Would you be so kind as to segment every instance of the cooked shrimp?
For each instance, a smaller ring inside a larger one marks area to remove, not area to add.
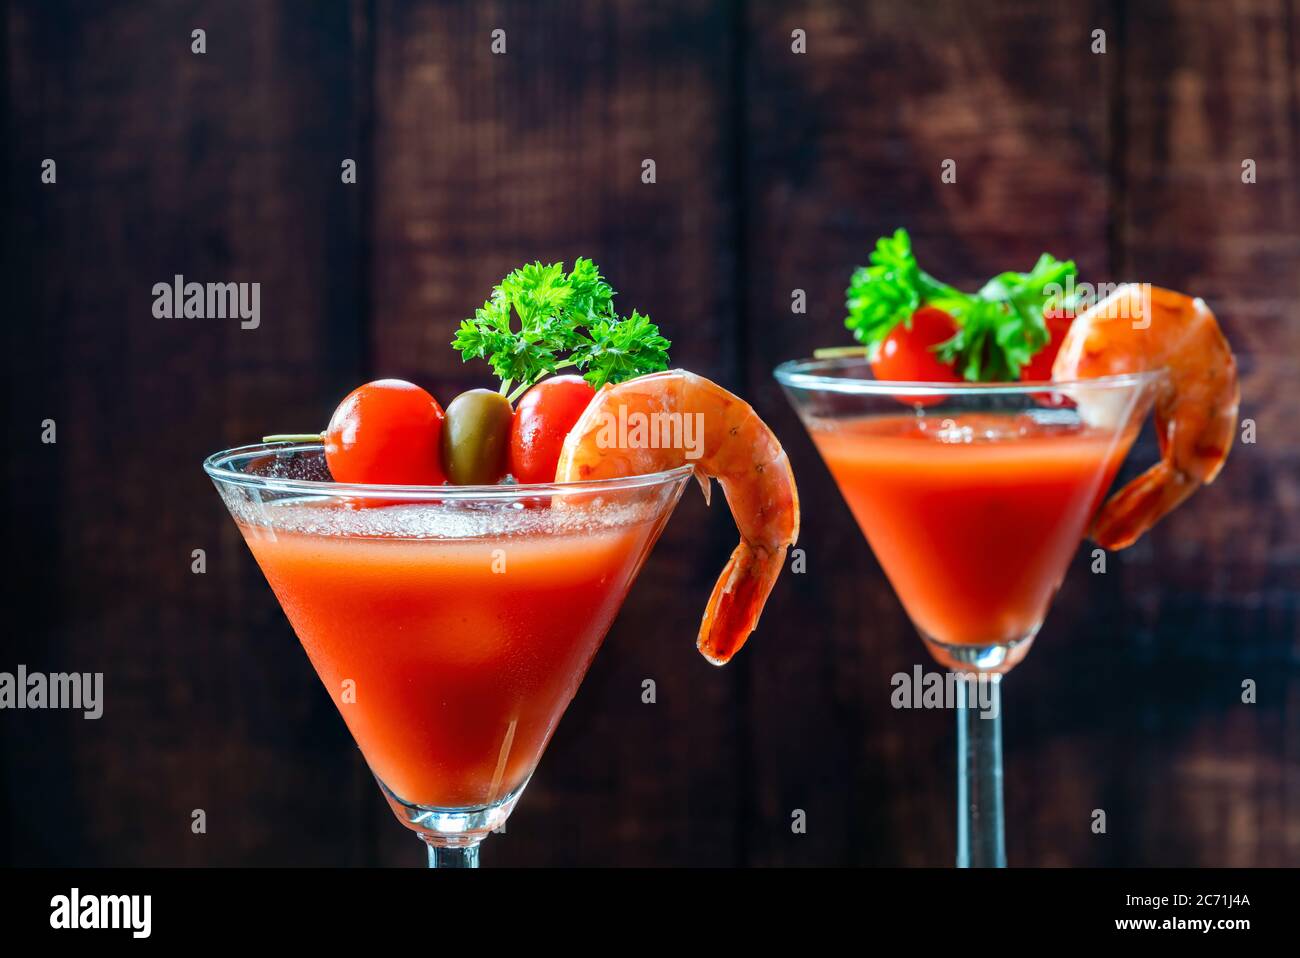
[[[556,481],[578,481],[646,474],[691,464],[708,500],[710,479],[719,480],[742,538],[714,587],[703,617],[697,641],[698,650],[714,664],[724,664],[739,650],[755,627],[765,602],[781,570],[788,547],[796,540],[799,524],[798,495],[789,462],[777,438],[747,403],[710,381],[681,369],[636,378],[599,391],[566,438],[557,468]]]
[[[1164,368],[1167,375],[1155,399],[1155,422],[1162,460],[1114,494],[1093,519],[1091,535],[1103,548],[1122,549],[1134,543],[1142,534],[1204,484],[1214,481],[1226,459],[1236,431],[1240,394],[1235,360],[1212,312],[1201,299],[1158,288],[1127,283],[1077,317],[1065,337],[1051,372],[1055,380],[1083,379]]]

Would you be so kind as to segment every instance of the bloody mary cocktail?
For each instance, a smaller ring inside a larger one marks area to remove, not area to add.
[[[810,433],[903,605],[918,628],[930,638],[953,645],[1006,643],[1032,634],[1041,623],[1101,495],[1108,488],[1132,442],[1135,430],[1092,429],[1078,422],[1055,423],[1024,414],[963,413],[928,417],[904,414],[808,422]]]
[[[464,361],[486,362],[494,382],[458,393],[445,407],[420,384],[387,377],[364,383],[344,395],[322,431],[274,432],[261,442],[211,455],[204,464],[397,816],[426,843],[431,868],[476,868],[480,841],[505,823],[688,478],[721,483],[741,537],[706,603],[695,645],[716,666],[729,660],[753,632],[799,527],[798,494],[788,459],[772,431],[741,398],[702,376],[669,365],[669,342],[644,312],[619,313],[614,290],[591,260],[580,256],[572,264],[531,262],[509,272],[455,332],[451,345]]]
[[[488,806],[519,790],[528,780],[616,614],[667,513],[650,503],[587,508],[580,506],[462,510],[431,502],[358,509],[327,503],[268,505],[262,525],[239,520],[239,527],[324,684],[377,777],[405,803],[442,808]]]
[[[941,668],[962,678],[939,704],[953,708],[957,721],[957,865],[1000,868],[1006,864],[1002,794],[1000,678],[1024,659],[1096,509],[1119,469],[1163,380],[1161,372],[1057,383],[881,380],[866,358],[846,357],[785,363],[775,371],[927,649]],[[924,358],[943,358],[926,346]]]

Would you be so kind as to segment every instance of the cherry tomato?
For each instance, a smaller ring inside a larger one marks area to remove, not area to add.
[[[514,414],[510,435],[510,471],[520,483],[554,483],[557,465],[564,440],[594,396],[596,390],[579,376],[566,375],[551,378],[535,385],[522,397]]]
[[[448,477],[457,485],[488,485],[497,483],[508,471],[507,452],[513,412],[507,398],[497,391],[479,388],[462,393],[449,403],[446,412],[446,426],[442,438],[442,454]]]
[[[1074,319],[1073,313],[1062,311],[1058,314],[1045,314],[1045,319],[1050,337],[1048,344],[1032,357],[1030,363],[1021,369],[1020,380],[1028,382],[1047,381],[1052,378],[1052,368],[1064,337]]]
[[[960,382],[961,378],[955,368],[939,359],[931,348],[951,338],[957,331],[954,321],[946,312],[932,307],[922,307],[913,314],[909,323],[899,323],[884,340],[871,364],[875,378],[882,380],[921,382]]]
[[[386,379],[368,383],[351,392],[336,408],[325,434],[326,460],[331,474],[336,482],[394,485],[438,485],[447,481],[440,460],[440,444],[444,420],[443,410],[432,396],[422,388],[401,380]]]

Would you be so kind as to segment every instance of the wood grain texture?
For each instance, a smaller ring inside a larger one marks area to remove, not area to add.
[[[366,854],[369,777],[345,761],[354,749],[199,464],[207,453],[275,430],[317,424],[340,388],[362,372],[348,357],[357,334],[357,207],[339,180],[340,158],[354,151],[349,16],[340,6],[304,16],[253,2],[202,5],[17,3],[7,8],[10,218],[6,216],[7,276],[19,307],[9,327],[10,444],[16,452],[6,504],[13,542],[33,543],[34,552],[9,555],[10,607],[32,608],[35,627],[14,637],[9,666],[105,672],[105,713],[97,722],[61,713],[29,714],[16,729],[5,723],[7,830],[15,862],[111,864],[360,863]],[[260,282],[262,324],[246,331],[232,320],[155,319],[152,286],[179,273],[194,281]],[[328,844],[293,832],[303,821],[332,822]],[[40,445],[40,422],[56,418],[58,444]],[[41,185],[40,162],[57,160],[57,184]],[[207,30],[207,54],[192,54],[190,30]],[[190,833],[194,808],[207,812],[207,835]],[[207,574],[191,574],[193,549],[206,549]]]
[[[512,266],[592,255],[619,290],[621,307],[647,310],[674,341],[673,360],[748,397],[787,444],[803,497],[807,573],[783,577],[752,643],[728,669],[709,668],[692,648],[699,613],[736,535],[725,509],[688,490],[509,824],[483,848],[486,865],[947,865],[953,857],[954,744],[951,714],[889,708],[890,675],[928,661],[832,481],[769,374],[776,363],[843,340],[843,286],[878,235],[905,225],[933,271],[966,287],[1048,250],[1077,259],[1085,279],[1144,279],[1206,296],[1243,360],[1243,414],[1255,422],[1258,442],[1238,445],[1220,481],[1095,576],[1083,547],[1032,654],[1005,685],[1008,857],[1021,865],[1300,865],[1300,549],[1300,441],[1296,441],[1300,218],[1300,35],[1288,0],[1038,3],[637,0],[264,3],[245,0],[113,4],[16,0],[3,13],[7,438],[5,587],[10,609],[33,609],[0,666],[105,671],[107,711],[97,723],[54,712],[0,716],[0,861],[17,864],[419,864],[421,850],[396,823],[198,463],[207,452],[273,431],[319,428],[341,394],[368,377],[411,377],[446,399],[488,377],[449,350],[453,328]],[[151,286],[178,273],[200,281],[261,282],[262,325],[153,318]],[[40,184],[42,158],[58,160],[58,185]],[[207,811],[208,835],[190,834],[191,809]],[[58,444],[38,442],[44,418],[58,421]],[[358,184],[340,183],[342,159],[358,161]],[[207,575],[189,573],[194,548],[207,549]],[[193,28],[207,30],[207,54],[189,52]],[[1258,705],[1240,704],[1246,678],[1258,682]],[[658,704],[641,703],[642,680],[656,680]],[[807,292],[807,314],[790,313],[793,289]],[[491,54],[492,30],[506,30],[507,53]],[[808,834],[790,832],[795,809],[808,813]],[[1107,812],[1107,835],[1091,832],[1094,809]],[[1257,183],[1241,183],[1242,160],[1256,161]],[[807,54],[790,51],[794,29],[806,30]],[[956,161],[957,183],[940,182],[943,160]],[[640,181],[644,159],[656,160],[657,183]],[[1107,52],[1092,53],[1093,29],[1106,30]]]
[[[1132,797],[1131,855],[1138,860],[1207,865],[1294,865],[1300,856],[1300,832],[1287,805],[1300,790],[1300,749],[1294,733],[1300,678],[1294,667],[1300,644],[1300,558],[1295,545],[1300,516],[1300,446],[1295,434],[1300,333],[1294,310],[1300,297],[1300,186],[1297,181],[1300,128],[1300,59],[1292,7],[1281,3],[1249,2],[1224,6],[1206,3],[1133,5],[1124,15],[1125,201],[1120,211],[1124,275],[1197,292],[1212,305],[1242,364],[1242,416],[1256,425],[1256,443],[1237,445],[1220,479],[1156,530],[1136,555],[1127,558],[1112,598],[1116,619],[1136,624],[1141,684],[1125,683],[1153,732],[1126,743],[1131,768],[1150,788]],[[1259,684],[1259,705],[1241,704],[1241,684],[1247,678]],[[1245,160],[1256,163],[1256,183],[1242,182]],[[1155,710],[1168,695],[1174,707]]]

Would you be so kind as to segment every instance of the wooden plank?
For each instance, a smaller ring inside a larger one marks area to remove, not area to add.
[[[1300,524],[1299,444],[1294,433],[1300,333],[1292,312],[1300,294],[1300,192],[1296,167],[1300,130],[1300,53],[1290,5],[1279,0],[1249,0],[1228,5],[1205,2],[1143,4],[1126,10],[1124,196],[1120,237],[1124,274],[1204,296],[1215,311],[1242,364],[1242,415],[1256,423],[1257,442],[1236,445],[1219,480],[1152,533],[1142,550],[1124,562],[1116,596],[1122,619],[1141,623],[1141,651],[1151,666],[1176,663],[1182,687],[1173,708],[1151,717],[1156,728],[1135,740],[1128,762],[1148,783],[1148,800],[1136,812],[1125,861],[1201,865],[1286,865],[1300,860],[1300,840],[1286,806],[1300,787],[1300,749],[1284,720],[1300,693],[1300,678],[1293,665],[1300,625],[1296,599],[1300,562],[1294,545]],[[1259,682],[1258,705],[1240,702],[1245,678]],[[1256,182],[1242,182],[1246,159],[1256,164]]]
[[[588,0],[540,5],[457,2],[432,7],[379,1],[375,30],[374,210],[370,223],[374,262],[372,351],[375,373],[417,379],[448,400],[463,388],[489,384],[484,364],[465,365],[448,345],[457,323],[483,301],[499,278],[522,262],[592,256],[618,290],[621,308],[647,311],[674,341],[673,362],[727,382],[734,374],[734,302],[729,290],[731,209],[726,105],[731,54],[727,17],[713,3],[692,0],[655,5]],[[738,859],[737,811],[746,716],[736,703],[744,665],[714,671],[693,651],[698,619],[734,534],[717,504],[708,518],[692,489],[644,570],[507,830],[486,844],[483,859],[494,864],[727,864]],[[411,862],[410,838],[384,830],[384,861]],[[656,680],[658,704],[641,704],[641,682]],[[492,30],[505,30],[505,54],[491,53]],[[656,161],[657,183],[641,182],[644,159]]]
[[[164,3],[81,5],[17,2],[7,7],[8,215],[5,219],[9,336],[10,541],[25,543],[21,564],[11,555],[6,578],[18,605],[51,614],[48,629],[16,635],[11,651],[30,668],[105,672],[104,718],[28,714],[7,740],[5,829],[16,864],[357,864],[369,860],[359,784],[372,787],[354,747],[198,463],[221,443],[236,444],[281,429],[319,428],[343,385],[359,378],[358,199],[340,180],[340,160],[357,152],[350,11],[339,5],[302,10],[243,1],[189,8]],[[260,282],[261,325],[248,330],[231,320],[166,320],[153,317],[153,285],[179,274],[199,282]],[[57,419],[57,445],[39,445],[39,423]],[[191,549],[207,550],[207,574],[191,574]],[[41,160],[57,161],[57,184],[41,185]],[[207,835],[189,831],[194,807],[207,811]],[[193,28],[206,29],[207,54],[191,53]]]
[[[801,545],[807,550],[808,572],[776,590],[768,615],[777,626],[756,672],[753,706],[758,767],[757,806],[749,835],[753,861],[765,864],[948,864],[954,857],[954,735],[950,713],[892,710],[890,675],[930,663],[820,460],[769,375],[776,363],[848,341],[842,326],[844,287],[878,236],[905,225],[928,269],[968,288],[1007,267],[1027,268],[1043,249],[1075,257],[1087,273],[1106,270],[1109,205],[1107,104],[1114,64],[1089,52],[1091,28],[1110,24],[1098,5],[933,2],[921,4],[750,5],[746,29],[748,267],[749,366],[758,407],[788,446],[805,504]],[[1049,729],[1027,741],[1021,687],[1037,685],[1028,665],[1009,680],[1007,768],[1011,858],[1026,865],[1044,859],[1038,837],[1065,827],[1052,805],[1066,781],[1047,791],[1025,771],[1041,762],[1036,753],[1060,745]],[[791,834],[791,814],[800,807],[808,813],[808,834]],[[807,315],[790,314],[794,289],[807,292]],[[805,30],[807,53],[792,53],[792,30]],[[956,161],[956,183],[941,183],[941,163]]]

